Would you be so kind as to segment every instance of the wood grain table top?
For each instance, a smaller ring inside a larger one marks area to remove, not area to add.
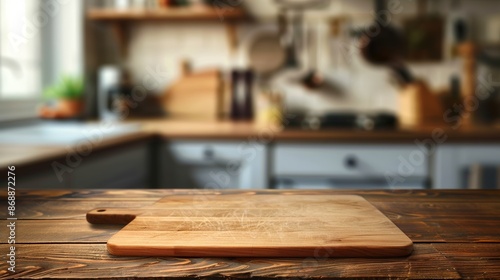
[[[10,273],[5,258],[10,246],[7,242],[7,207],[6,190],[0,193],[5,206],[0,212],[3,223],[0,227],[0,252],[1,256],[0,279],[44,279],[51,278],[74,279],[257,279],[336,279],[340,278],[387,279],[445,279],[481,278],[500,279],[500,190],[427,190],[313,191],[261,190],[257,191],[229,190],[91,190],[26,191],[16,192],[16,273]],[[167,195],[216,194],[220,195],[233,194],[245,196],[271,194],[352,194],[361,195],[384,214],[414,242],[414,251],[409,257],[387,258],[328,258],[328,252],[317,251],[319,256],[312,258],[193,258],[145,257],[118,257],[110,255],[106,249],[106,241],[123,227],[118,225],[93,225],[86,222],[85,215],[90,209],[101,207],[118,207],[137,208],[149,205]]]

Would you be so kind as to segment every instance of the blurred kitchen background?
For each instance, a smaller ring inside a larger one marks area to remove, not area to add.
[[[0,168],[6,175],[8,166],[16,165],[18,187],[27,189],[132,188],[288,188],[292,189],[393,188],[500,188],[500,2],[493,0],[127,0],[1,0],[0,5]]]

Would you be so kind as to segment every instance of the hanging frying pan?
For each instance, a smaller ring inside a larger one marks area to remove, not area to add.
[[[396,76],[400,83],[405,84],[412,82],[413,78],[411,74],[403,63],[404,52],[406,48],[405,38],[402,33],[402,32],[390,24],[391,16],[390,18],[389,12],[386,8],[385,0],[375,0],[375,6],[376,16],[373,24],[364,31],[360,39],[362,56],[369,62],[375,65],[378,65],[390,67]]]

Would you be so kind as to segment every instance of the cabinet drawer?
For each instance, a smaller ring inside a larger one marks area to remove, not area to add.
[[[180,141],[167,142],[163,147],[161,159],[160,178],[160,183],[162,187],[171,188],[266,188],[267,184],[267,178],[266,149],[265,145],[233,141]]]
[[[423,177],[428,175],[428,157],[426,152],[418,149],[418,147],[410,145],[342,145],[320,144],[311,145],[289,144],[278,144],[273,151],[274,160],[273,167],[273,175],[278,176],[284,175],[289,176],[326,176],[349,177],[359,176],[370,177],[384,177],[388,176],[413,177]]]
[[[207,161],[229,162],[233,161],[237,162],[248,159],[244,157],[247,155],[240,144],[236,143],[224,142],[173,142],[168,144],[166,148],[178,162],[187,163],[201,163]],[[252,156],[249,153],[248,156]]]
[[[444,189],[453,188],[463,188],[474,187],[468,185],[471,178],[469,173],[472,166],[490,166],[496,168],[500,167],[500,145],[496,144],[488,144],[476,145],[470,144],[462,145],[456,144],[458,145],[442,145],[437,147],[435,155],[434,174],[434,188]],[[482,182],[482,188],[497,184],[497,182]]]
[[[391,186],[385,178],[356,178],[363,176],[358,176],[355,178],[338,178],[340,179],[329,177],[297,177],[296,176],[287,178],[277,177],[273,179],[273,188],[280,189],[389,189]],[[424,189],[426,186],[426,178],[420,177],[418,178],[409,178],[397,184],[397,189]]]

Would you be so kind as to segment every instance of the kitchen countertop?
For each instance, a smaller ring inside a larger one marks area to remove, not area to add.
[[[56,160],[67,155],[69,150],[72,150],[66,145],[43,145],[21,144],[0,144],[0,170],[6,169],[7,166],[14,165],[21,167]],[[123,145],[145,141],[152,139],[154,135],[150,133],[139,131],[105,139],[101,142],[92,146],[92,150],[95,152]]]
[[[445,142],[493,142],[500,143],[500,126],[466,127],[459,127],[455,129],[449,126],[435,127],[402,128],[394,130],[382,130],[370,131],[342,129],[321,130],[317,131],[296,129],[284,129],[278,126],[244,122],[218,121],[169,120],[159,119],[141,121],[144,131],[156,134],[167,139],[220,139],[235,140],[256,139],[268,142],[275,141],[311,141],[359,143],[412,143],[417,139],[446,138]]]
[[[389,143],[405,143],[412,144],[417,140],[424,141],[428,139],[438,144],[441,139],[443,143],[500,143],[500,126],[477,127],[443,128],[424,127],[414,128],[404,128],[396,130],[365,131],[357,130],[332,130],[314,131],[293,129],[285,130],[280,127],[247,122],[213,121],[179,120],[175,119],[152,119],[148,120],[132,120],[125,123],[137,123],[141,125],[140,131],[109,138],[93,146],[93,150],[102,150],[119,145],[160,138],[164,140],[214,140],[241,141],[245,140],[256,141],[264,144],[274,142],[298,142],[355,143],[364,144],[376,143],[380,144]],[[68,147],[64,145],[0,144],[0,169],[4,169],[9,165],[21,166],[54,160],[65,156],[68,152]]]
[[[16,191],[16,274],[9,274],[5,260],[0,266],[0,278],[13,279],[17,277],[25,279],[55,278],[76,279],[200,279],[204,278],[217,279],[295,279],[362,278],[421,279],[500,278],[500,190],[390,190],[350,191],[330,190],[326,191],[216,190],[102,190]],[[106,250],[106,241],[122,226],[106,225],[90,225],[85,218],[86,211],[100,207],[122,207],[135,208],[149,205],[166,195],[174,194],[179,195],[200,194],[201,192],[224,195],[230,193],[244,196],[267,193],[306,194],[360,194],[381,211],[414,241],[414,251],[409,257],[395,258],[344,258],[334,259],[322,258],[195,258],[117,257],[109,255]],[[5,238],[0,241],[0,254],[6,255],[10,246]],[[6,233],[7,213],[6,209],[0,213],[3,220],[2,233]],[[2,201],[6,201],[6,191],[1,193]]]

